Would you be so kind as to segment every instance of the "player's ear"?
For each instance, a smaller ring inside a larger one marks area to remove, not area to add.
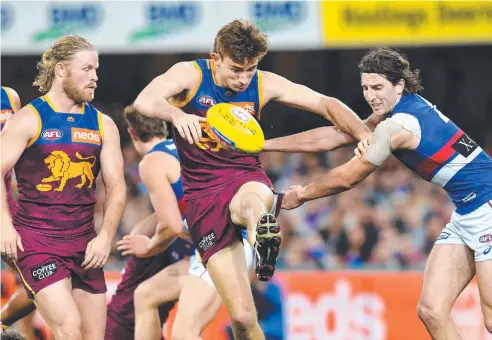
[[[405,87],[405,81],[404,79],[400,79],[396,86],[397,93],[398,95],[402,95],[404,91]]]
[[[56,74],[60,77],[62,77],[66,76],[67,67],[68,66],[61,62],[59,62],[54,65],[55,73]]]
[[[130,136],[133,141],[138,141],[138,138],[134,130],[132,130],[134,129],[129,127],[127,130]]]
[[[220,64],[221,60],[221,58],[219,54],[215,52],[211,52],[211,56],[212,62],[216,65],[214,66],[218,66]]]

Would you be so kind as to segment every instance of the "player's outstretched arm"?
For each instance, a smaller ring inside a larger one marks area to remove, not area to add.
[[[336,98],[326,96],[314,91],[307,87],[299,84],[294,83],[278,75],[268,72],[263,72],[263,92],[265,102],[272,100],[278,101],[290,106],[313,112],[321,115],[331,121],[342,131],[350,134],[359,140],[370,137],[370,130],[354,112],[346,105]]]
[[[166,173],[174,173],[179,175],[180,170],[178,161],[171,156],[160,153],[151,153],[144,158],[140,163],[139,169],[141,181],[149,191],[149,195],[157,217],[157,226],[154,234],[151,238],[141,235],[128,235],[118,242],[118,250],[122,251],[123,256],[133,254],[139,257],[148,257],[153,256],[165,250],[176,238],[182,230],[183,223],[177,200]]]
[[[17,247],[23,249],[20,237],[13,227],[12,220],[7,200],[7,190],[4,179],[6,173],[12,169],[17,162],[28,145],[30,141],[34,141],[38,137],[40,124],[39,117],[34,108],[28,106],[17,111],[15,115],[11,116],[6,124],[0,134],[1,142],[1,178],[0,182],[1,198],[1,230],[0,251],[12,259],[17,259]]]
[[[102,226],[97,237],[90,241],[86,248],[85,259],[82,265],[86,270],[101,267],[106,263],[110,253],[111,248],[111,244],[121,219],[125,204],[126,196],[126,186],[124,178],[124,170],[123,159],[120,144],[120,136],[116,125],[110,117],[103,115],[103,145],[100,156],[100,162],[103,182],[105,189],[105,196]]]
[[[288,136],[267,140],[262,151],[265,152],[271,151],[286,152],[326,152],[334,150],[340,147],[346,146],[358,142],[355,138],[348,134],[341,131],[336,127],[330,126],[325,126],[300,133]],[[373,114],[363,122],[373,131],[377,125],[383,118]]]
[[[305,187],[295,186],[286,191],[282,205],[283,209],[293,209],[303,204],[304,202],[323,197],[329,196],[349,190],[362,181],[381,165],[391,154],[393,150],[405,148],[413,148],[415,145],[415,136],[400,125],[392,121],[388,120],[378,125],[375,130],[370,144],[362,157],[354,157],[348,162],[330,171]]]
[[[201,78],[200,71],[190,62],[180,62],[171,67],[167,72],[153,79],[150,84],[145,87],[135,100],[134,105],[136,110],[146,116],[165,120],[172,123],[180,134],[182,138],[187,140],[190,144],[198,142],[202,136],[202,132],[200,122],[206,122],[205,118],[189,114],[174,106],[168,100],[179,95],[184,95],[188,96],[189,92],[193,91],[199,83]]]
[[[267,140],[266,140],[262,151],[265,152],[269,151],[288,152],[322,152],[334,150],[340,147],[354,143],[358,140],[348,134],[339,131],[338,128],[325,126],[288,136]]]
[[[372,173],[378,167],[363,158],[354,157],[348,162],[338,167],[333,169],[313,182],[304,187],[298,186],[294,186],[285,192],[282,204],[282,209],[292,209],[297,207],[308,201],[323,197],[329,196],[349,190],[354,187]]]

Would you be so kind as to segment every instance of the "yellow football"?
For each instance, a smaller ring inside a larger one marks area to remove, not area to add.
[[[262,150],[265,142],[263,132],[259,124],[253,116],[244,109],[231,103],[220,103],[213,106],[208,109],[206,119],[210,128],[209,131],[218,142],[227,149],[247,153],[257,153]]]

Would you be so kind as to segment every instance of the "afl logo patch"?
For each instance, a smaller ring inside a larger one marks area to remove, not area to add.
[[[55,141],[61,139],[63,136],[63,132],[57,129],[47,129],[42,132],[42,138],[45,140],[51,141]]]
[[[200,96],[197,101],[198,101],[198,103],[204,106],[210,107],[215,105],[216,103],[210,96],[204,95],[205,96]]]
[[[485,234],[487,235],[483,235],[479,238],[479,242],[482,243],[487,243],[491,241],[492,241],[492,235],[490,234]]]

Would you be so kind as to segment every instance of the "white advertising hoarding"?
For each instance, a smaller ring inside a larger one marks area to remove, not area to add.
[[[97,46],[102,53],[136,53],[159,52],[165,53],[182,52],[207,52],[212,48],[214,37],[220,27],[236,18],[243,18],[256,22],[269,36],[272,49],[298,50],[321,47],[322,39],[318,11],[318,2],[294,1],[85,1],[78,2],[72,1],[2,1],[1,6],[2,22],[1,39],[2,55],[31,54],[38,54],[45,50],[56,39],[65,34],[78,34],[86,37]]]

